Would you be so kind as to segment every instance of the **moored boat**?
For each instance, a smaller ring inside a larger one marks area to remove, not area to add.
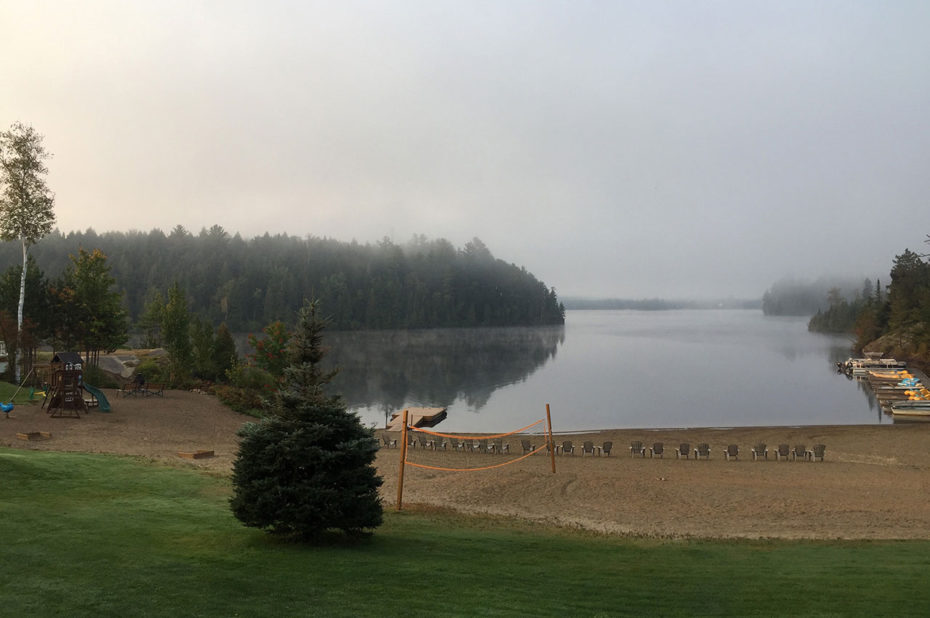
[[[930,401],[911,401],[909,402],[896,402],[891,405],[891,415],[896,419],[923,419],[930,420]]]
[[[843,362],[837,363],[838,367],[847,373],[863,376],[869,374],[869,372],[877,370],[902,369],[906,368],[906,363],[892,358],[850,358]]]

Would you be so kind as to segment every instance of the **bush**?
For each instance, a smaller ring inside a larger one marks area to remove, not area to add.
[[[258,367],[247,365],[237,365],[230,369],[227,373],[228,380],[231,385],[244,389],[248,389],[260,392],[270,396],[275,390],[278,383],[276,379],[267,371]]]
[[[257,417],[261,417],[264,400],[258,391],[227,385],[215,385],[213,389],[214,393],[222,403],[237,412]]]
[[[225,373],[230,385],[216,385],[213,390],[220,401],[235,411],[257,417],[263,417],[262,409],[265,405],[266,399],[274,394],[278,382],[265,370],[257,367],[246,365],[236,365]]]
[[[135,369],[134,373],[137,375],[142,374],[147,383],[168,383],[170,375],[166,356],[161,358],[147,358],[141,361]]]

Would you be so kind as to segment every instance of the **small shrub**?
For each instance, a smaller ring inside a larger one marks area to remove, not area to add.
[[[168,363],[166,358],[153,358],[149,357],[141,361],[134,371],[136,375],[143,375],[147,383],[169,383],[169,370]]]
[[[235,386],[218,384],[213,387],[214,393],[222,403],[237,412],[261,418],[264,401],[259,392],[252,389],[246,389]]]
[[[247,365],[237,365],[226,373],[231,385],[244,389],[249,389],[269,395],[274,392],[278,384],[277,380],[267,371],[258,367]]]

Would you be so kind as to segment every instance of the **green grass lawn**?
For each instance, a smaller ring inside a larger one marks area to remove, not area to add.
[[[611,537],[501,520],[422,510],[386,513],[385,523],[371,539],[353,543],[334,538],[317,546],[289,545],[259,531],[242,527],[228,510],[229,480],[124,457],[0,449],[0,616],[76,616],[525,615],[895,615],[930,616],[930,542],[665,541]]]
[[[7,382],[0,381],[0,402],[9,403],[13,397],[14,393],[16,393],[18,386]],[[30,394],[32,391],[31,387],[27,386],[23,386],[16,395],[15,399],[13,399],[13,404],[28,404],[30,401]],[[32,402],[41,401],[39,398],[39,400],[33,399]]]

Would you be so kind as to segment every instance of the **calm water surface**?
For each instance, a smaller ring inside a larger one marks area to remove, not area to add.
[[[866,390],[835,371],[834,362],[849,357],[849,338],[807,333],[805,318],[767,318],[759,311],[699,311],[568,311],[564,327],[327,333],[326,341],[333,349],[332,358],[343,370],[335,385],[367,425],[383,426],[387,413],[413,406],[448,406],[448,418],[440,426],[444,431],[492,432],[513,430],[545,416],[545,403],[551,406],[554,431],[612,428],[634,428],[887,423]]]

